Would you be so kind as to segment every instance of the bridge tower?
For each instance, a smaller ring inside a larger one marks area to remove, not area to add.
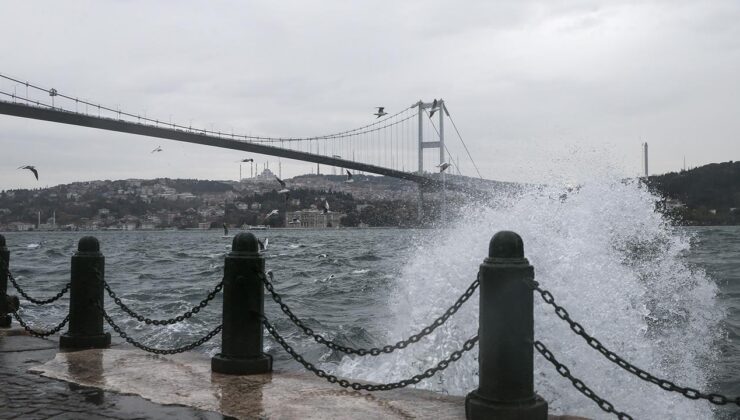
[[[416,104],[412,105],[418,107],[418,175],[424,176],[424,149],[439,149],[439,165],[445,164],[444,127],[444,115],[447,111],[444,105],[444,99],[435,100],[430,103],[419,100]],[[435,111],[439,113],[439,141],[424,141],[423,124],[423,120],[426,109],[430,109],[430,119]],[[423,189],[420,184],[419,189],[419,198],[418,217],[420,223],[423,217]],[[442,196],[443,200],[442,211],[442,222],[444,227],[446,212],[446,194],[443,187]],[[442,171],[442,179],[444,184],[446,176]]]

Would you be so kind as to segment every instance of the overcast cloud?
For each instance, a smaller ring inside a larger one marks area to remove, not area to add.
[[[605,165],[627,176],[639,173],[641,141],[649,142],[651,174],[681,169],[684,155],[689,166],[740,159],[740,1],[533,2],[515,1],[452,2],[448,1],[312,1],[249,2],[241,1],[67,1],[1,2],[0,72],[75,96],[163,120],[226,131],[277,136],[308,136],[349,129],[372,122],[373,107],[382,105],[392,113],[421,99],[444,98],[485,178],[518,181],[542,181],[554,172]],[[82,180],[167,177],[178,178],[237,179],[241,152],[10,117],[0,115],[0,189],[41,187]],[[283,160],[284,177],[311,171],[310,164]],[[459,156],[464,174],[475,174],[450,130],[447,141]],[[28,163],[38,166],[41,178],[37,183],[29,172],[15,169]],[[23,88],[6,82],[0,82],[3,91]],[[269,159],[274,170],[278,159],[259,156],[260,165]],[[162,144],[163,152],[151,155],[149,151]]]

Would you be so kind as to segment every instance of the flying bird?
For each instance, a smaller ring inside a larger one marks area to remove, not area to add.
[[[283,189],[287,188],[286,187],[286,185],[285,181],[281,180],[279,177],[275,176],[275,178],[280,184]]]
[[[252,158],[246,158],[240,161],[241,162],[252,162],[255,160]]]
[[[329,205],[328,201],[324,200],[323,206],[323,214],[327,214],[329,211]]]
[[[290,190],[286,188],[284,188],[280,190],[279,189],[278,194],[285,194],[285,198],[286,202],[289,200],[290,194]]]
[[[261,251],[267,250],[269,242],[269,240],[268,238],[264,238],[262,241],[258,239],[258,242],[260,250]]]
[[[437,110],[438,106],[438,103],[436,99],[434,99],[429,116],[431,118]]]
[[[164,150],[160,147],[162,146],[158,146],[149,153],[151,153],[160,152]]]
[[[265,219],[269,218],[274,215],[278,214],[278,210],[276,209],[273,210],[266,215]]]
[[[379,118],[387,114],[388,113],[384,112],[384,107],[377,107],[378,111],[373,115],[376,115],[378,119]]]
[[[34,175],[37,180],[39,179],[38,176],[38,172],[35,166],[30,165],[26,165],[18,168],[16,169],[27,169],[31,171]]]
[[[445,171],[445,170],[451,166],[451,163],[445,162],[441,164],[436,166],[436,167],[440,168],[440,173]]]
[[[347,174],[347,178],[345,182],[349,183],[354,181],[352,173],[348,170],[346,170]]]

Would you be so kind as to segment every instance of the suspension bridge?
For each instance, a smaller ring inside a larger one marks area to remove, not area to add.
[[[444,136],[445,116],[449,119],[478,176],[482,178],[443,100],[429,102],[419,101],[399,112],[386,115],[369,124],[345,131],[309,137],[268,137],[229,133],[165,121],[95,103],[26,81],[0,74],[0,114],[52,122],[225,148],[330,166],[407,180],[418,184],[421,200],[423,191],[453,190],[476,193],[465,186],[446,181],[444,167],[450,167],[461,176],[459,160],[452,157]],[[441,175],[436,177],[425,171],[425,150],[438,151],[438,157],[432,165]],[[436,112],[438,120],[436,124],[433,119]]]

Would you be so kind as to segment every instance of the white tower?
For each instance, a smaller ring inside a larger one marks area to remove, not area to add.
[[[647,179],[649,173],[648,168],[648,143],[646,142],[644,143],[643,144],[643,148],[644,168],[644,175]]]

